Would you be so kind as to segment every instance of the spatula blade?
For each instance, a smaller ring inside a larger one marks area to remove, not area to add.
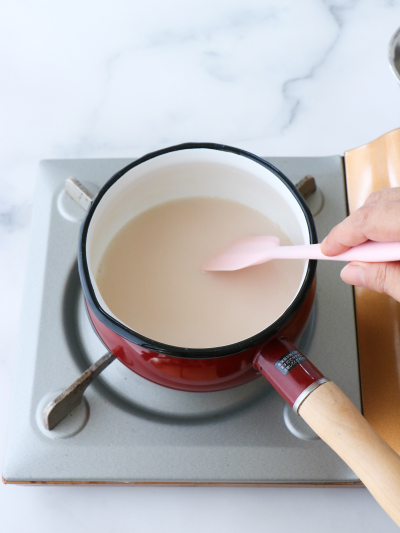
[[[269,250],[280,245],[279,238],[272,236],[255,236],[241,239],[234,242],[211,259],[207,260],[203,266],[203,271],[232,271],[237,270],[265,262],[269,260]]]

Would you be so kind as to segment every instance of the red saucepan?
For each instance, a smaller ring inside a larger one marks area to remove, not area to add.
[[[301,282],[290,304],[277,320],[255,335],[231,345],[196,349],[180,346],[170,346],[146,337],[122,323],[108,308],[101,296],[94,277],[106,246],[128,220],[153,206],[182,197],[211,196],[238,201],[262,212],[279,225],[294,244],[314,244],[317,240],[313,218],[306,204],[293,184],[275,167],[253,154],[223,145],[190,143],[169,148],[146,155],[115,174],[102,188],[91,204],[81,229],[78,257],[79,272],[90,319],[96,332],[113,355],[134,372],[159,385],[185,391],[204,392],[221,390],[244,384],[262,374],[283,397],[336,452],[347,462],[393,519],[400,525],[400,458],[375,432],[341,390],[321,374],[296,348],[296,341],[306,326],[312,307],[315,291],[316,261],[306,261]]]

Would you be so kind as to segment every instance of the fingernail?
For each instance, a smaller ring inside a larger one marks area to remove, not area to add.
[[[367,288],[364,277],[364,271],[362,267],[357,264],[351,263],[342,268],[341,275],[342,280],[349,284],[364,288]]]

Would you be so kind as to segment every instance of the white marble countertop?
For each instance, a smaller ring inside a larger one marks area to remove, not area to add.
[[[152,0],[127,2],[120,0],[54,2],[17,0],[3,4],[0,10],[0,56],[2,79],[0,86],[0,291],[2,304],[0,308],[0,459],[3,455],[17,337],[36,168],[40,158],[137,157],[149,151],[186,141],[211,141],[241,147],[261,155],[308,156],[340,154],[400,126],[400,89],[388,66],[387,49],[390,38],[400,24],[400,2],[396,0],[205,0],[198,2]],[[364,489],[330,489],[98,487],[25,487],[0,485],[0,514],[3,531],[41,533],[57,531],[107,532],[125,529],[143,532],[257,531],[306,532],[312,526],[327,531],[391,532],[399,530]]]

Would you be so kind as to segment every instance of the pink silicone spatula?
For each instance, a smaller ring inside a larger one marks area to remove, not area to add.
[[[396,261],[400,260],[400,242],[381,242],[369,241],[354,247],[343,253],[335,256],[325,256],[320,249],[320,244],[289,246],[279,246],[279,238],[271,236],[256,236],[242,239],[233,243],[217,255],[207,261],[203,267],[203,271],[232,271],[263,263],[275,259],[308,259],[344,261],[381,262]]]

